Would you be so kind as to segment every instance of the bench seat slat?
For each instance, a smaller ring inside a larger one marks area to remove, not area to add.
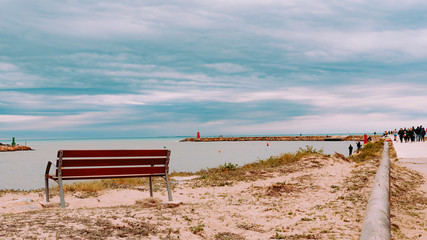
[[[156,167],[135,167],[113,168],[86,168],[66,169],[62,169],[62,175],[64,178],[68,177],[79,176],[81,177],[86,176],[92,176],[115,175],[131,175],[146,174],[165,175],[165,167],[158,166]]]
[[[62,152],[62,157],[64,158],[83,157],[137,157],[148,156],[146,157],[153,156],[167,156],[168,150],[166,149],[153,149],[151,150],[59,150],[58,152],[58,156],[59,158],[59,153]]]
[[[135,175],[105,175],[85,176],[74,176],[64,177],[61,179],[66,180],[82,180],[101,179],[122,178],[128,178],[143,177],[147,177],[166,176],[163,174],[137,174]],[[56,181],[58,180],[58,177],[56,176],[50,175],[46,175],[46,177]]]
[[[167,158],[166,157],[162,158],[145,158],[123,159],[72,159],[74,160],[68,159],[62,159],[62,167],[83,167],[106,166],[129,166],[133,165],[137,166],[150,165],[166,165]],[[57,161],[57,166],[59,165],[59,161]]]

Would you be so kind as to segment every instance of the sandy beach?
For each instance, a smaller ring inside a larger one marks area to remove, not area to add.
[[[227,182],[208,187],[201,176],[177,176],[172,178],[174,202],[168,202],[166,190],[161,180],[156,181],[154,198],[150,198],[147,185],[135,187],[109,189],[93,194],[82,192],[66,192],[65,198],[68,205],[67,209],[59,209],[59,195],[54,194],[51,203],[46,206],[43,191],[25,192],[0,192],[0,238],[5,239],[21,238],[30,239],[283,239],[359,239],[365,209],[374,177],[379,163],[379,156],[363,162],[350,161],[338,153],[332,156],[315,154],[307,156],[296,162],[271,169],[249,171],[245,174],[257,177],[251,180]],[[427,239],[427,218],[425,212],[427,205],[427,195],[419,189],[426,186],[420,174],[396,164],[392,164],[391,217],[393,239]]]

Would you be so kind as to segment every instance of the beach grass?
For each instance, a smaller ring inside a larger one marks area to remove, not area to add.
[[[230,185],[237,181],[253,181],[264,177],[276,168],[294,163],[298,161],[304,157],[316,155],[323,155],[323,150],[314,149],[311,145],[304,148],[300,148],[296,153],[286,153],[279,156],[272,156],[266,159],[243,165],[244,166],[238,166],[238,164],[226,163],[215,168],[202,169],[196,172],[172,172],[169,177],[180,176],[199,176],[197,183],[194,185],[195,187],[206,186],[221,186]],[[141,186],[148,186],[148,178],[120,178],[116,179],[108,179],[89,181],[76,182],[69,184],[64,184],[64,191],[69,192],[83,192],[82,197],[87,196],[94,196],[98,195],[100,191],[109,189],[126,188],[133,188]],[[153,181],[153,190],[155,191],[165,187],[165,180],[154,176]],[[51,193],[54,195],[58,194],[59,189],[56,185]],[[172,182],[172,187],[174,186],[173,181]]]
[[[218,167],[214,168],[203,169],[195,173],[195,174],[200,176],[198,184],[195,186],[221,186],[230,185],[237,181],[253,181],[261,178],[265,178],[268,174],[277,168],[297,162],[304,157],[316,155],[323,155],[323,150],[317,150],[310,146],[306,146],[306,148],[301,148],[295,153],[287,153],[276,156],[272,156],[264,160],[259,160],[255,162],[239,166],[237,164],[227,163]]]
[[[305,149],[301,148],[295,153],[286,153],[279,156],[271,156],[270,158],[263,160],[259,160],[253,163],[251,163],[247,164],[242,167],[243,170],[254,170],[274,168],[285,165],[293,163],[299,160],[304,157],[314,155],[323,155],[323,150],[319,150],[315,149],[311,146],[307,145]]]
[[[352,155],[347,158],[351,161],[353,161],[359,163],[364,162],[373,158],[380,157],[381,157],[384,143],[384,140],[380,140],[372,142],[369,142],[362,147],[359,151]]]
[[[169,177],[180,176],[199,176],[192,187],[215,186],[222,186],[231,185],[236,182],[243,181],[253,181],[268,177],[270,173],[282,167],[291,165],[303,159],[311,156],[326,157],[328,156],[323,154],[323,150],[318,150],[308,145],[304,148],[300,148],[294,153],[285,153],[278,156],[273,156],[240,166],[232,163],[225,163],[214,168],[203,169],[196,172],[172,172]],[[97,196],[101,190],[124,188],[134,188],[142,186],[148,186],[148,178],[119,178],[117,179],[107,179],[91,181],[75,182],[71,184],[65,184],[63,189],[67,192],[82,192],[81,197]],[[357,163],[361,163],[373,158],[381,156],[384,140],[370,142],[364,145],[364,147],[355,154],[345,159]],[[154,192],[165,187],[165,182],[162,178],[153,177],[153,186]],[[56,195],[58,191],[58,187],[54,187],[52,194]],[[174,186],[173,181],[171,181],[172,189]],[[292,169],[287,169],[287,171],[292,171]]]
[[[99,194],[99,192],[104,190],[111,189],[131,188],[143,185],[148,187],[149,182],[148,178],[117,178],[113,179],[107,179],[88,181],[76,182],[69,184],[64,184],[64,191],[69,192],[82,192],[86,193],[82,197],[86,195],[87,197],[91,196],[95,196]],[[153,177],[153,185],[154,187],[163,179]],[[57,186],[54,190],[58,190]]]

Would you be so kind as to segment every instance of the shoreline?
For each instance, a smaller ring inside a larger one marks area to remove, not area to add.
[[[182,142],[208,142],[229,141],[364,141],[364,135],[333,135],[329,136],[329,135],[325,136],[319,135],[321,136],[270,136],[238,137],[214,137],[190,138],[186,138],[179,141]],[[374,141],[378,140],[383,137],[379,135],[367,135]]]

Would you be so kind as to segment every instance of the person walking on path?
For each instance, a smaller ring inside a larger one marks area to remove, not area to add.
[[[349,156],[353,155],[352,154],[353,148],[351,144],[350,143],[349,150]]]
[[[400,130],[398,132],[399,138],[401,143],[403,143],[404,133],[404,131],[401,127]]]
[[[397,132],[396,128],[393,132],[394,137],[394,141],[397,141]]]
[[[421,132],[421,141],[424,142],[425,134],[426,136],[426,131],[424,127],[422,127]]]
[[[416,126],[418,127],[414,130],[415,134],[415,141],[419,142],[421,138],[421,130],[420,126]]]

